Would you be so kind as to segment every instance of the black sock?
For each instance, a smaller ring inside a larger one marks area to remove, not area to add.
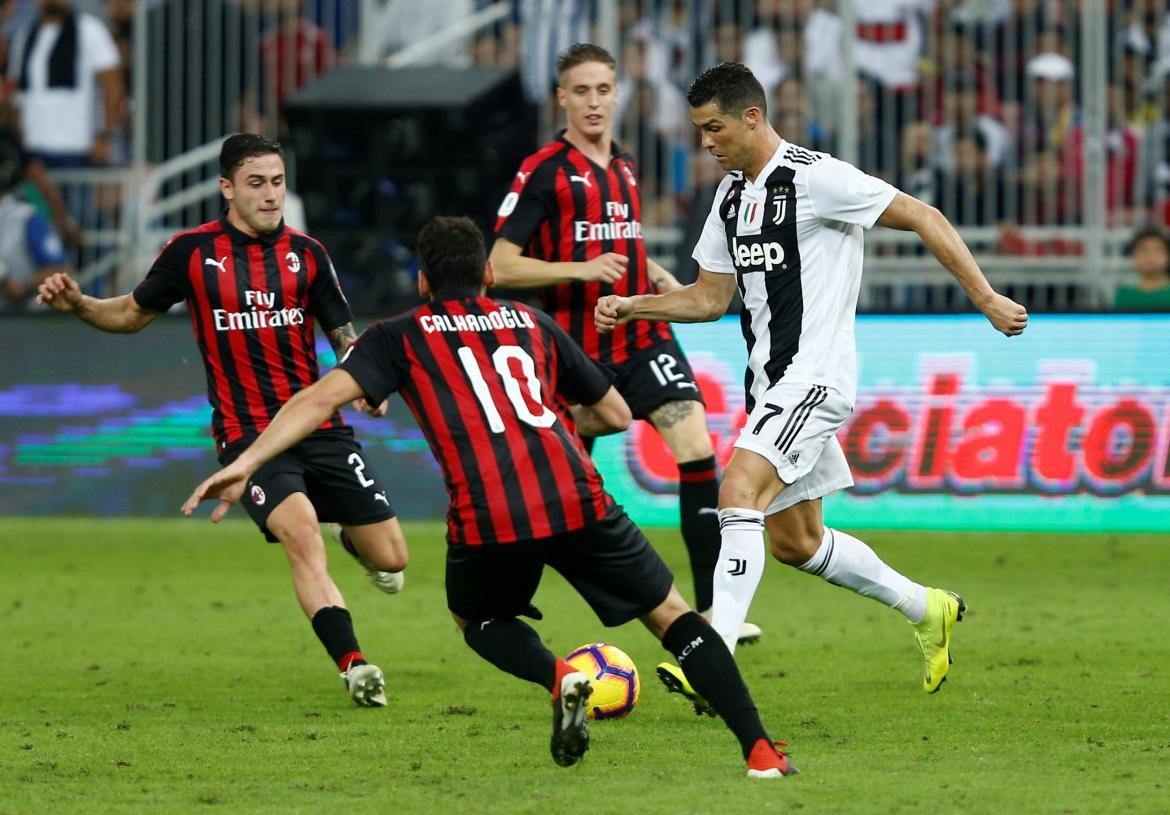
[[[354,664],[366,664],[353,629],[352,619],[349,610],[343,607],[329,605],[321,608],[313,616],[311,622],[313,629],[329,654],[343,673]]]
[[[556,658],[542,643],[536,631],[525,623],[515,618],[470,621],[464,631],[465,642],[479,655],[500,669],[522,679],[538,684],[552,692],[556,677]]]
[[[679,493],[680,527],[690,558],[695,590],[695,607],[701,611],[712,607],[713,575],[718,561],[721,542],[718,518],[716,511],[718,499],[718,478],[715,457],[710,457],[699,460],[679,463]]]
[[[697,613],[691,611],[679,617],[662,636],[662,645],[672,653],[692,686],[717,712],[739,740],[745,758],[759,738],[768,739],[757,710],[730,651],[714,629]]]

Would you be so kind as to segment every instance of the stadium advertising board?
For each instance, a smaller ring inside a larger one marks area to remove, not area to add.
[[[854,473],[855,488],[825,501],[826,516],[837,526],[857,528],[1119,530],[1167,530],[1170,520],[1170,318],[1150,316],[1036,316],[1025,335],[1009,339],[995,333],[980,315],[937,317],[862,316],[857,323],[861,386],[854,412],[839,436]],[[738,430],[745,422],[742,379],[747,353],[735,321],[727,319],[716,324],[676,326],[707,402],[712,439],[720,464],[727,463]],[[667,449],[654,431],[640,423],[627,436],[602,439],[596,450],[610,489],[642,523],[677,523],[674,480],[678,475]]]
[[[1024,336],[1008,339],[996,334],[980,316],[942,317],[863,316],[857,322],[861,385],[856,408],[840,435],[857,483],[851,491],[825,500],[831,523],[847,528],[1170,530],[1170,316],[1036,316]],[[193,484],[215,467],[202,372],[185,318],[175,317],[150,326],[150,343],[103,335],[66,319],[0,319],[0,341],[11,350],[0,386],[0,512],[11,514],[170,515]],[[397,398],[386,420],[347,415],[405,517],[443,517],[447,495],[419,430]],[[677,524],[676,469],[659,436],[642,422],[627,434],[601,439],[595,451],[610,490],[642,524]],[[746,352],[736,319],[676,328],[707,401],[712,438],[721,464],[727,460],[744,417],[742,379]],[[333,358],[323,341],[318,349],[323,363]]]

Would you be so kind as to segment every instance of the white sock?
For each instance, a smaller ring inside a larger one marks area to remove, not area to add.
[[[721,541],[720,553],[713,580],[713,601],[711,625],[724,640],[730,650],[734,652],[742,625],[762,576],[766,558],[763,536],[764,516],[762,512],[741,508],[719,509]]]
[[[920,622],[926,611],[926,588],[913,582],[884,563],[870,547],[860,540],[843,532],[825,527],[821,544],[814,556],[798,568],[804,571],[821,577],[829,583],[849,589],[859,594],[879,601],[899,611],[912,623]]]

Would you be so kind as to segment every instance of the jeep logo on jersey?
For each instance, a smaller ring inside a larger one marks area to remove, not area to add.
[[[782,245],[778,242],[760,242],[756,241],[741,243],[739,237],[734,237],[731,244],[731,255],[736,266],[747,271],[757,271],[762,264],[764,272],[770,272],[776,267],[784,266],[785,253]],[[757,204],[758,208],[762,210],[761,206]]]
[[[300,271],[301,265],[300,259],[296,253],[290,250],[285,257],[286,263],[289,271],[295,275]]]

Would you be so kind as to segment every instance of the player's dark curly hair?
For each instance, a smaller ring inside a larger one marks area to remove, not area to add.
[[[486,258],[486,251],[482,232],[472,220],[466,217],[438,216],[431,219],[420,232],[417,247],[421,268],[432,292],[463,286],[478,286],[482,285]]]
[[[591,62],[595,62],[605,65],[610,68],[616,70],[616,62],[613,56],[603,47],[589,43],[575,43],[559,54],[557,58],[557,73],[559,78],[567,71],[579,65]]]
[[[738,115],[750,107],[758,107],[763,115],[767,116],[767,101],[762,85],[745,65],[734,62],[723,62],[706,70],[695,79],[688,90],[687,99],[692,108],[701,107],[711,102],[716,104],[721,113]]]
[[[258,134],[246,133],[239,133],[228,137],[222,145],[219,160],[220,172],[222,177],[231,180],[235,171],[249,158],[272,154],[277,154],[284,161],[284,152],[280,143],[273,139]]]

